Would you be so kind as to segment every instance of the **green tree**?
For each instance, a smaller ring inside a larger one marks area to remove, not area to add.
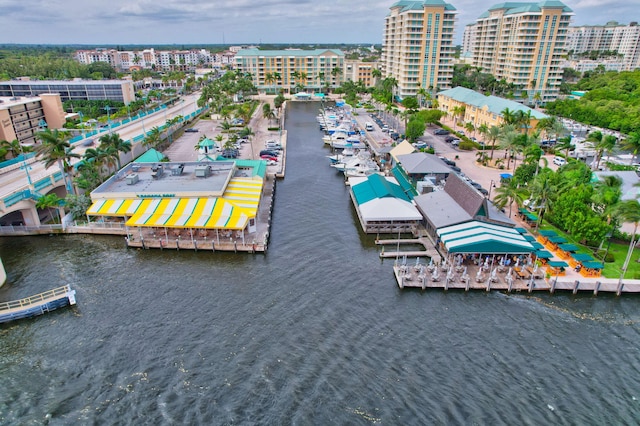
[[[619,282],[619,286],[622,283],[628,267],[629,262],[633,253],[633,249],[637,243],[636,239],[637,229],[640,222],[640,204],[636,198],[632,200],[627,200],[620,202],[616,210],[616,214],[620,218],[622,222],[633,223],[634,227],[631,238],[628,251],[623,266]]]
[[[418,118],[412,118],[408,123],[406,127],[406,138],[411,142],[415,142],[419,137],[423,136],[426,128],[424,121]]]
[[[118,133],[113,133],[109,134],[106,134],[100,137],[99,142],[106,147],[113,147],[116,153],[115,158],[118,171],[121,167],[120,157],[120,153],[126,154],[132,150],[132,145],[130,141],[126,141],[122,140]]]
[[[59,216],[59,209],[63,200],[58,197],[55,193],[49,193],[39,198],[36,202],[36,207],[39,209],[47,209],[52,218],[55,223],[60,223]]]
[[[509,207],[509,218],[512,214],[512,207],[514,203],[519,207],[521,206],[524,198],[525,192],[522,188],[520,188],[514,179],[509,179],[502,182],[500,186],[495,191],[495,195],[493,199],[494,204],[500,209],[501,209],[508,205]]]
[[[57,164],[62,174],[66,189],[68,193],[75,193],[72,183],[72,174],[73,168],[70,161],[74,158],[79,158],[79,154],[73,153],[73,148],[69,142],[67,136],[56,129],[47,129],[44,131],[37,133],[37,137],[41,142],[36,151],[36,155],[42,158],[47,169],[54,164]]]

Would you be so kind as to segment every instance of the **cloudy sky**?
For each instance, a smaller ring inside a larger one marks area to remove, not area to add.
[[[395,0],[0,0],[0,43],[95,44],[200,44],[279,43],[381,43],[384,17]],[[574,10],[573,25],[600,24],[613,20],[626,24],[633,20],[640,21],[640,0],[565,0],[565,4]],[[458,12],[456,43],[460,41],[464,26],[472,22],[490,6],[500,1],[450,0]]]

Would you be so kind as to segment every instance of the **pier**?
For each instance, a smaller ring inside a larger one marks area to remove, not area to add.
[[[63,307],[76,304],[75,293],[68,284],[51,290],[22,299],[0,303],[0,323],[37,316],[54,310]]]
[[[421,263],[419,259],[413,264],[405,258],[395,261],[393,268],[394,275],[399,288],[410,288],[471,291],[469,290],[516,292],[524,292],[543,291],[551,293],[558,291],[569,291],[575,294],[579,292],[589,292],[596,296],[599,292],[619,294],[630,293],[640,294],[640,280],[627,280],[620,284],[618,280],[601,278],[586,278],[579,280],[568,280],[564,277],[552,276],[544,279],[542,274],[532,274],[525,276],[514,270],[503,270],[499,273],[489,273],[480,267],[454,267],[431,262],[427,264]]]
[[[425,237],[419,237],[421,238],[405,239],[376,239],[375,244],[383,246],[379,256],[382,258],[400,258],[404,256],[409,257],[426,257],[433,260],[435,262],[441,262],[441,256],[435,248],[431,240]],[[425,250],[410,250],[400,251],[400,245],[406,245],[405,244],[418,245],[422,245]],[[389,251],[385,249],[385,246],[394,246],[398,247],[396,251]]]

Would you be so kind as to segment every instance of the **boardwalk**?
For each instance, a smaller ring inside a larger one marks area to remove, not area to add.
[[[522,292],[545,291],[552,293],[556,291],[570,291],[574,294],[581,292],[590,292],[596,295],[600,292],[613,293],[619,295],[623,293],[640,293],[640,280],[625,280],[623,284],[618,284],[618,280],[599,278],[585,278],[573,280],[568,280],[564,277],[554,277],[544,278],[540,275],[533,275],[523,278],[512,269],[490,272],[478,266],[443,266],[433,262],[427,264],[421,263],[418,258],[414,264],[404,258],[396,261],[393,267],[394,275],[399,288],[441,289],[446,290],[460,289],[465,291],[474,290],[489,291],[494,290],[510,292]]]

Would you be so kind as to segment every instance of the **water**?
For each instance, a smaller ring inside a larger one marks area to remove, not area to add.
[[[69,283],[77,290],[78,306],[0,328],[0,424],[286,424],[307,425],[348,424],[472,424],[511,425],[636,424],[640,416],[640,366],[638,297],[509,294],[398,290],[388,260],[381,262],[372,237],[361,234],[343,179],[329,167],[314,119],[318,104],[295,103],[288,120],[289,148],[286,178],[277,185],[271,243],[266,256],[203,252],[126,250],[121,237],[74,236],[0,239],[0,255],[9,274],[9,284],[0,290],[0,300],[14,299]]]

